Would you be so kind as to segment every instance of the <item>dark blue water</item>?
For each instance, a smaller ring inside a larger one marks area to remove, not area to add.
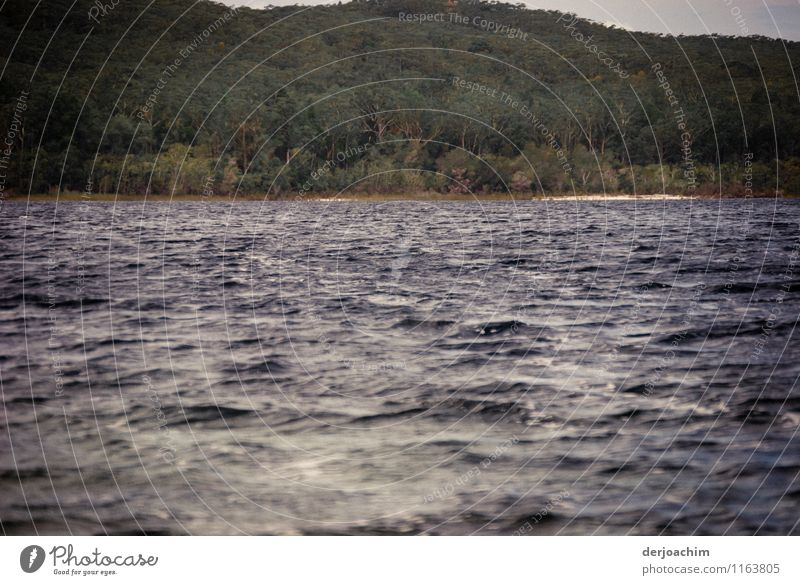
[[[798,319],[800,312],[800,201],[726,200],[721,201],[348,203],[4,203],[0,269],[0,387],[4,409],[0,437],[0,519],[4,533],[300,534],[787,534],[800,532],[800,417]]]

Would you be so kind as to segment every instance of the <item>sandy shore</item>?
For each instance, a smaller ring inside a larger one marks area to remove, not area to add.
[[[271,201],[338,202],[426,201],[608,201],[646,201],[730,199],[743,198],[739,196],[703,197],[661,193],[632,195],[623,193],[571,194],[555,194],[541,195],[498,193],[475,195],[457,195],[437,193],[425,193],[423,194],[387,194],[336,196],[317,195],[304,197],[285,195],[279,198],[270,198]],[[98,193],[87,197],[80,193],[64,193],[60,194],[39,194],[25,195],[17,194],[8,196],[5,201],[57,201],[61,202],[84,201],[143,202],[208,202],[265,201],[264,195],[238,195],[234,198],[230,196],[207,196],[194,194],[170,195],[118,195],[111,193]],[[775,195],[758,195],[753,198],[775,199]],[[794,198],[798,197],[789,195],[781,198]]]

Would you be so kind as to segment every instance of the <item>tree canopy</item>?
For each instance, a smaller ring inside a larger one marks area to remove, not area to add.
[[[612,28],[569,15],[501,3],[416,0],[364,0],[332,5],[235,9],[205,0],[125,0],[104,6],[89,0],[7,0],[0,11],[1,95],[4,149],[1,163],[7,193],[57,192],[262,194],[273,199],[300,193],[375,192],[512,193],[609,192],[712,194],[800,194],[800,96],[795,63],[800,62],[799,43],[761,37],[665,36]]]

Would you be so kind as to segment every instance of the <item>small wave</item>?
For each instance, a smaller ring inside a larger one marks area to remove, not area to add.
[[[185,407],[181,410],[176,408],[164,409],[168,424],[175,425],[213,422],[218,421],[227,421],[231,419],[250,416],[254,416],[258,413],[251,409],[245,409],[232,407],[213,405],[200,405],[196,406]],[[172,413],[168,413],[167,410],[172,410]]]
[[[392,328],[403,329],[415,329],[420,328],[438,330],[449,328],[457,323],[454,321],[441,319],[437,320],[427,319],[420,319],[408,317],[400,320],[392,326]]]
[[[356,424],[378,422],[389,420],[401,419],[408,418],[426,411],[428,409],[421,407],[411,408],[400,411],[361,416],[358,417],[351,420],[351,424]]]
[[[796,280],[792,281],[782,281],[741,282],[720,284],[706,288],[706,293],[717,294],[743,294],[752,293],[757,291],[776,290],[784,290],[788,293],[800,291],[800,281]]]
[[[94,306],[109,303],[108,299],[90,297],[74,299],[65,299],[51,298],[46,296],[28,293],[24,295],[22,293],[0,298],[0,309],[4,310],[8,309],[12,309],[24,304],[26,306],[35,306],[43,308],[66,309]]]
[[[499,402],[451,398],[431,407],[429,412],[435,417],[456,417],[460,418],[469,415],[493,421],[502,420],[527,420],[532,413],[527,408],[516,401],[505,401]]]
[[[526,323],[516,320],[508,320],[510,321],[489,322],[475,329],[475,333],[486,336],[501,335],[508,332],[515,333],[521,329],[527,327]]]

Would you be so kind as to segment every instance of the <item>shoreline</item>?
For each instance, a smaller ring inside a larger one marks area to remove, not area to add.
[[[119,195],[112,193],[100,193],[87,196],[82,193],[63,193],[57,194],[8,195],[3,202],[51,201],[56,202],[168,202],[172,203],[191,202],[207,202],[211,203],[232,202],[381,202],[408,201],[429,202],[450,201],[505,201],[512,202],[535,201],[547,202],[562,201],[704,201],[726,199],[783,199],[790,200],[800,198],[800,195],[733,195],[693,196],[661,193],[632,195],[623,193],[573,194],[559,194],[539,195],[500,193],[476,195],[457,195],[437,193],[407,194],[387,194],[338,196],[330,195],[300,196],[296,194],[285,195],[278,198],[265,199],[263,195],[214,196],[198,194],[173,195]]]

